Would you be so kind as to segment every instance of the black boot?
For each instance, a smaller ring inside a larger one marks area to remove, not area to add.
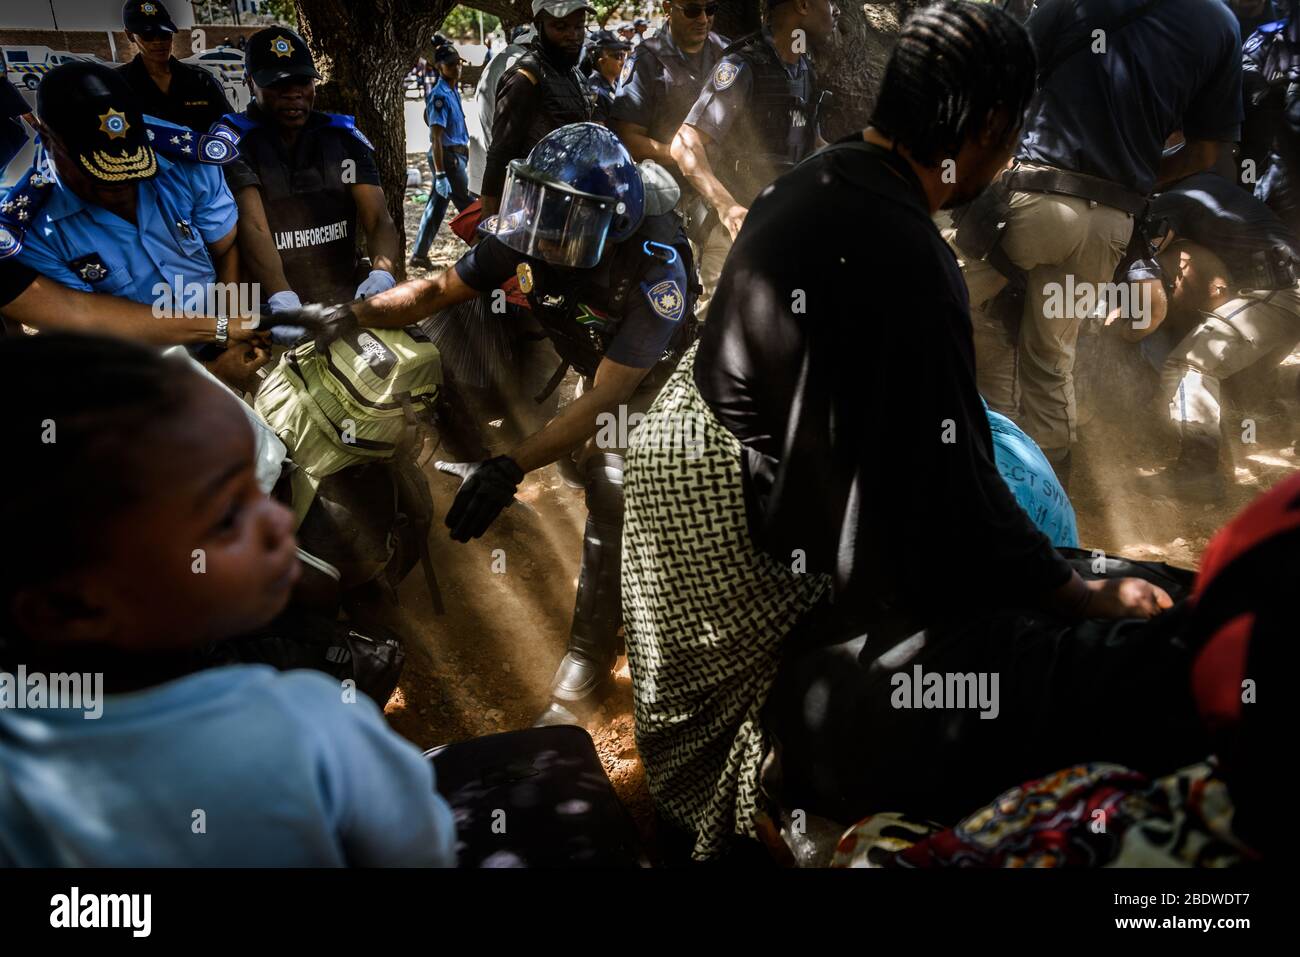
[[[568,650],[553,679],[550,704],[534,725],[581,724],[592,713],[606,689],[619,648],[618,630],[621,624],[620,576],[623,505],[623,457],[615,454],[597,454],[585,463],[587,518],[577,596]]]
[[[1136,488],[1153,497],[1172,498],[1182,501],[1203,504],[1213,504],[1223,501],[1226,496],[1226,482],[1219,466],[1219,444],[1213,435],[1184,435],[1179,456],[1175,463],[1163,471],[1151,476],[1140,476],[1133,482]]]

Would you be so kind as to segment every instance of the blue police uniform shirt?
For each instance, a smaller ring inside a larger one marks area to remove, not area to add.
[[[709,136],[714,143],[722,142],[737,119],[749,113],[754,74],[748,63],[737,54],[733,53],[723,57],[714,68],[684,122]],[[810,98],[810,67],[806,56],[801,54],[798,61],[793,64],[782,62],[788,78],[790,93],[807,102]],[[788,132],[787,154],[793,159],[803,159],[806,130],[792,123]],[[772,45],[771,36],[765,30],[764,39]]]
[[[611,116],[614,121],[631,123],[649,129],[658,113],[663,107],[662,101],[668,92],[666,83],[660,82],[654,56],[640,54],[640,45],[632,50],[620,76]],[[703,87],[704,79],[715,67],[724,41],[712,32],[699,52],[688,55],[677,48],[672,39],[671,30],[665,26],[657,35],[663,45],[663,53],[686,68],[689,74],[699,78],[699,85]]]
[[[1222,0],[1167,0],[1120,30],[1109,31],[1105,53],[1093,53],[1089,46],[1058,64],[1032,104],[1017,158],[1100,177],[1145,195],[1153,188],[1164,144],[1170,134],[1181,129],[1188,138],[1225,142],[1239,141],[1243,117],[1241,43],[1237,20]],[[1118,17],[1144,0],[1043,0],[1025,23],[1038,55],[1040,68],[1053,63],[1053,52],[1090,33],[1099,23]]]
[[[51,166],[48,172],[54,180],[50,197],[28,226],[18,261],[61,284],[81,291],[107,293],[149,305],[158,301],[160,282],[175,291],[179,275],[182,285],[214,283],[217,275],[206,245],[224,238],[237,224],[237,209],[220,167],[201,163],[173,162],[157,152],[158,174],[137,184],[137,221],[134,225],[106,209],[85,202],[59,181]],[[149,123],[191,132],[153,117],[144,117]]]
[[[452,88],[441,75],[426,96],[425,121],[431,127],[439,127],[443,129],[442,142],[444,146],[468,146],[469,138],[462,103],[458,92]]]
[[[661,359],[686,315],[688,283],[685,268],[680,256],[674,256],[671,262],[648,256],[639,283],[640,295],[628,295],[625,314],[605,352],[606,357],[621,364],[637,368],[649,368]],[[469,286],[479,292],[485,292],[498,287],[516,275],[517,266],[530,258],[502,244],[495,236],[487,236],[458,260],[454,267],[459,277]],[[587,319],[598,324],[608,324],[609,320],[587,308]],[[642,242],[644,237],[634,236],[626,242]]]

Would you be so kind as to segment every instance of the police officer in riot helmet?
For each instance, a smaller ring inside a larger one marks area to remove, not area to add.
[[[586,15],[597,11],[585,0],[533,0],[532,7],[537,34],[527,45],[528,51],[505,71],[498,86],[490,140],[480,194],[484,212],[490,214],[497,210],[510,161],[524,157],[546,134],[566,124],[593,120],[596,97],[579,67],[586,35]]]
[[[254,278],[276,293],[267,299],[273,312],[296,307],[303,301],[332,302],[374,294],[392,287],[399,248],[398,234],[387,208],[372,147],[350,116],[315,111],[315,81],[320,78],[305,42],[294,31],[274,26],[252,35],[246,48],[246,71],[254,100],[244,112],[228,114],[211,131],[237,144],[242,158],[227,168],[227,179],[239,205],[241,223],[247,222],[262,242],[254,246],[246,245],[241,234],[241,252]],[[358,231],[364,232],[370,263],[366,268],[358,246]]]
[[[496,288],[514,276],[528,298],[533,314],[563,359],[551,387],[570,366],[583,376],[583,392],[554,418],[507,453],[480,463],[439,463],[439,468],[464,479],[445,520],[454,539],[464,541],[481,536],[511,500],[525,474],[572,454],[584,478],[588,511],[579,586],[568,651],[554,679],[551,704],[540,723],[575,723],[596,703],[616,657],[621,620],[620,587],[623,458],[629,429],[616,426],[648,408],[692,338],[692,254],[674,207],[678,191],[670,175],[650,161],[637,166],[613,133],[596,123],[568,124],[544,137],[525,159],[511,162],[499,213],[480,226],[484,238],[448,270],[432,278],[411,280],[375,298],[325,311],[310,306],[293,319],[329,338],[355,325],[399,328]]]
[[[701,238],[700,271],[704,290],[703,313],[729,250],[750,206],[761,190],[824,143],[818,130],[820,88],[807,52],[824,48],[833,37],[839,13],[834,0],[776,0],[769,4],[769,20],[761,31],[736,41],[725,52],[672,141],[672,156],[681,172],[713,211]]]

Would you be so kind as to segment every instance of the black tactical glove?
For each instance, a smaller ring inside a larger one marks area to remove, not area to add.
[[[444,520],[454,540],[464,542],[481,536],[505,507],[511,504],[515,491],[525,474],[514,460],[507,456],[498,456],[480,463],[458,463],[439,461],[435,463],[436,468],[445,473],[459,476],[463,482]]]
[[[296,309],[285,310],[262,318],[258,328],[272,331],[272,342],[285,345],[284,338],[296,340],[306,337],[314,338],[317,349],[322,351],[343,335],[357,328],[357,323],[350,304],[328,305],[311,303]]]

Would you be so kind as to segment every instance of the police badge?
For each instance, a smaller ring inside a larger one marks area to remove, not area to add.
[[[718,63],[712,78],[716,91],[724,91],[732,85],[739,74],[739,67],[734,63],[724,60]]]
[[[103,280],[108,274],[108,269],[98,254],[90,254],[69,262],[69,267],[84,281],[88,283],[95,283]]]
[[[520,289],[524,294],[528,294],[533,290],[534,284],[534,279],[530,263],[524,262],[517,265],[516,274]]]

